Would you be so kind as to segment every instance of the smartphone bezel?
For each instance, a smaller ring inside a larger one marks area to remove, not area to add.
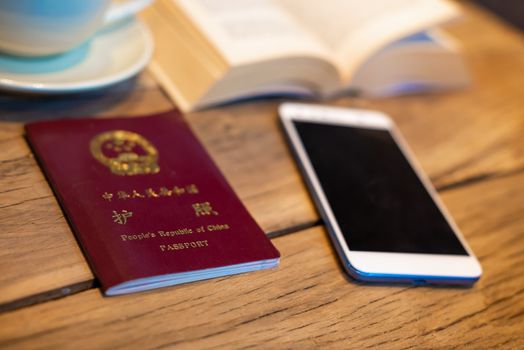
[[[441,200],[394,123],[387,115],[377,111],[323,106],[319,105],[296,103],[284,103],[279,107],[279,112],[282,123],[317,205],[328,227],[328,231],[341,257],[348,272],[357,279],[369,281],[410,281],[420,283],[447,283],[468,284],[478,280],[482,272],[480,265],[456,224]],[[408,162],[419,178],[457,237],[468,253],[468,256],[433,254],[369,252],[350,250],[342,233],[293,122],[302,121],[334,125],[385,130],[389,131]]]

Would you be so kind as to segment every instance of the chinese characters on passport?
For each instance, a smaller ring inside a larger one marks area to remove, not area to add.
[[[142,190],[131,189],[127,191],[123,190],[102,193],[101,197],[104,201],[113,203],[118,202],[123,204],[135,200],[153,200],[159,198],[190,196],[200,193],[198,187],[194,184],[190,184],[185,186],[164,186],[156,188],[149,187]],[[120,239],[124,242],[139,241],[160,238],[190,235],[207,232],[215,232],[229,230],[230,226],[227,224],[209,224],[200,226],[193,228],[178,228],[171,230],[159,230],[152,232],[148,231],[135,234],[121,234]],[[163,252],[174,251],[193,248],[201,248],[210,246],[208,240],[203,239],[201,240],[193,240],[168,244],[161,244],[157,247]],[[192,213],[196,218],[212,216],[220,216],[219,212],[213,208],[212,204],[208,201],[196,201],[191,203]],[[113,210],[111,217],[116,225],[126,225],[131,222],[132,218],[137,218],[132,211],[125,209]]]

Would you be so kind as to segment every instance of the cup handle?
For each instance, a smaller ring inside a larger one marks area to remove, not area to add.
[[[152,0],[129,0],[124,2],[111,4],[105,15],[104,20],[104,25],[111,24],[137,13],[149,5],[154,1]]]

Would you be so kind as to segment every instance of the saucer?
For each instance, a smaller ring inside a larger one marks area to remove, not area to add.
[[[76,48],[63,54],[43,57],[23,57],[0,54],[0,89],[4,90],[37,93],[67,93],[80,92],[104,87],[124,80],[138,73],[150,60],[154,45],[152,37],[147,27],[138,19],[133,16],[103,29],[96,33],[90,40]]]

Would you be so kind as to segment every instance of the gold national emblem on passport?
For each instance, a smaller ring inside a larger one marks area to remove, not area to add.
[[[151,174],[159,173],[160,169],[158,165],[158,152],[154,145],[145,138],[137,133],[121,130],[114,130],[101,133],[95,136],[90,143],[90,149],[91,153],[99,162],[108,167],[113,174],[124,176]]]

